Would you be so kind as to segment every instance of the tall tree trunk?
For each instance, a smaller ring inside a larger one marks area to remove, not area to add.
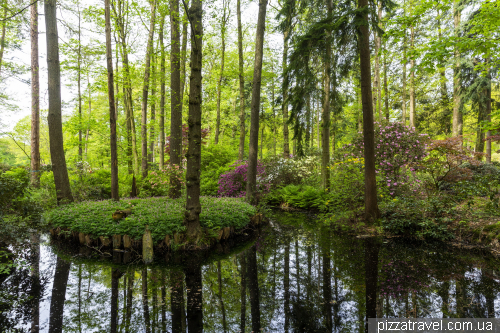
[[[460,109],[461,101],[460,86],[461,88],[461,81],[459,76],[460,72],[460,53],[458,47],[455,47],[454,56],[455,63],[454,70],[453,93],[453,111],[452,136],[459,136],[463,134],[463,117]],[[454,34],[456,38],[458,38],[461,18],[460,0],[454,0],[453,14],[454,18]]]
[[[220,112],[221,92],[222,82],[224,75],[225,50],[225,43],[226,25],[229,18],[229,12],[226,18],[226,13],[228,10],[229,1],[223,0],[223,13],[221,31],[221,37],[222,41],[221,50],[221,61],[219,78],[217,84],[217,104],[215,140],[215,144],[219,144],[220,126]]]
[[[324,190],[329,190],[330,186],[330,173],[328,167],[330,160],[330,144],[329,140],[330,132],[330,97],[331,75],[330,69],[331,65],[331,45],[330,36],[328,36],[326,44],[324,68],[324,98],[323,103],[322,126],[322,153],[321,170],[322,186]],[[333,5],[331,0],[326,0],[327,6],[327,17],[332,16]]]
[[[0,73],[1,75],[1,71],[3,62],[3,56],[5,48],[5,39],[7,22],[9,22],[5,19],[7,18],[7,12],[8,8],[7,3],[3,3],[3,18],[1,22],[2,24],[2,30],[0,40]]]
[[[384,55],[384,92],[385,112],[385,117],[387,122],[389,122],[390,117],[389,102],[389,94],[387,76],[387,55],[388,54]]]
[[[151,97],[150,120],[149,124],[150,132],[150,140],[148,158],[148,163],[151,164],[154,162],[154,157],[155,139],[156,141],[155,132],[156,108],[156,75],[157,77],[156,68],[156,64],[157,58],[153,50],[152,59],[152,63],[151,74],[152,78],[151,89]]]
[[[51,159],[58,204],[73,201],[66,164],[64,151],[61,112],[61,101],[60,68],[57,24],[56,11],[56,0],[46,0],[44,4],[46,31],[47,53],[48,77],[49,109],[48,116],[49,136]]]
[[[78,128],[78,153],[79,161],[82,161],[83,156],[82,137],[82,107],[81,84],[81,14],[79,6],[79,2],[77,5],[78,9],[78,44],[77,67],[77,75],[78,97],[78,115],[79,119]]]
[[[438,68],[439,73],[441,100],[441,104],[443,111],[444,118],[447,119],[445,128],[444,132],[448,134],[450,131],[451,123],[449,118],[450,114],[449,109],[448,93],[447,88],[447,82],[445,70],[445,66],[441,63],[439,63]],[[441,15],[439,10],[437,12],[438,38],[437,40],[442,41]]]
[[[71,263],[63,260],[57,257],[55,272],[53,282],[52,294],[50,303],[49,330],[50,333],[62,333],[63,326],[64,308],[67,284],[71,265]],[[47,6],[47,0],[46,0],[44,5]],[[47,9],[45,12],[47,16]]]
[[[88,116],[90,121],[90,119],[92,110],[91,99],[91,94],[90,75],[90,71],[88,71],[87,73],[87,77],[88,97],[88,105],[89,111]],[[90,125],[88,121],[86,132],[85,139],[85,160],[87,160],[88,155],[87,157],[88,141],[89,139]]]
[[[243,70],[244,66],[242,41],[243,39],[241,19],[241,0],[237,0],[237,11],[238,33],[238,55],[239,63],[238,61],[239,69],[239,89],[240,111],[240,128],[239,151],[238,158],[240,161],[243,160],[244,153],[245,137],[245,103],[244,80],[244,75]]]
[[[148,148],[147,143],[147,116],[148,94],[149,90],[150,70],[151,54],[153,50],[153,43],[155,23],[156,9],[156,0],[150,0],[151,12],[150,26],[149,31],[145,61],[144,81],[143,85],[142,94],[141,115],[142,113],[141,122],[141,167],[142,175],[143,179],[147,177],[148,173],[148,169],[147,152]]]
[[[202,64],[202,39],[203,35],[202,16],[203,13],[201,0],[193,0],[190,9],[189,14],[192,27],[191,38],[191,69],[188,124],[189,128],[188,137],[188,150],[186,156],[187,162],[186,181],[187,195],[185,216],[184,223],[187,228],[187,235],[190,242],[196,243],[200,236],[201,230],[199,216],[201,212],[200,195],[200,177],[201,155],[201,118],[202,114],[201,105],[202,78],[201,74]]]
[[[283,130],[283,155],[286,159],[290,157],[289,139],[288,116],[288,98],[289,80],[286,74],[283,78],[282,95],[282,102]],[[285,29],[283,37],[284,41],[283,55],[282,66],[282,72],[286,73],[287,69],[288,57],[289,39],[291,28],[291,18],[293,14],[289,11],[287,14],[287,28]]]
[[[160,40],[160,52],[161,56],[160,65],[160,110],[159,129],[160,133],[159,166],[160,170],[164,170],[164,161],[165,139],[165,123],[164,125],[165,117],[165,92],[166,94],[165,85],[165,75],[166,71],[165,64],[165,55],[164,40],[163,32],[164,34],[165,16],[167,14],[162,14],[160,24],[159,38]]]
[[[382,40],[381,35],[377,33],[376,40],[376,44],[377,48],[376,53],[376,69],[375,69],[377,81],[376,87],[377,93],[377,102],[379,122],[382,122],[381,98],[381,86],[380,63],[380,55],[382,52]],[[382,2],[379,0],[377,4],[378,8],[378,17],[379,23],[382,19]]]
[[[36,2],[31,5],[30,12],[31,15],[30,20],[31,59],[31,167],[31,183],[35,188],[39,187],[40,181],[40,132],[39,128],[40,126],[40,102],[39,91],[40,87],[39,82],[39,66],[38,43],[38,3]]]
[[[410,116],[410,127],[415,129],[416,125],[416,111],[415,88],[415,60],[413,56],[410,60]],[[415,28],[413,23],[410,30],[410,47],[412,51],[414,50]],[[410,0],[410,14],[413,15],[413,7],[412,0]]]
[[[184,10],[183,24],[182,29],[182,38],[181,61],[181,94],[180,98],[181,102],[181,111],[182,111],[184,92],[186,84],[186,61],[187,57],[188,29],[188,24],[189,22],[186,11]],[[189,1],[185,1],[185,8],[188,8]]]
[[[106,51],[107,65],[109,110],[110,122],[110,141],[111,163],[111,198],[116,201],[119,201],[118,174],[117,142],[116,122],[116,118],[114,88],[113,65],[112,61],[111,38],[110,11],[110,0],[105,0],[105,14],[106,36]]]
[[[371,102],[372,98],[371,79],[369,38],[368,15],[358,11],[357,16],[357,20],[359,22],[358,30],[361,78],[361,90],[363,109],[363,127],[365,170],[365,220],[370,224],[374,222],[379,216],[379,212],[377,202],[377,190],[376,185],[375,162],[374,130],[373,117],[373,106]],[[358,9],[364,11],[368,5],[368,0],[358,0]]]
[[[406,125],[407,112],[406,107],[406,92],[407,70],[407,62],[406,41],[406,31],[404,31],[403,46],[403,64],[402,85],[402,121],[403,125]]]
[[[305,144],[306,148],[310,149],[311,145],[311,100],[309,92],[306,97],[306,125]]]
[[[171,92],[171,124],[170,147],[170,163],[173,168],[180,168],[182,159],[182,109],[180,71],[180,47],[179,12],[179,0],[170,0],[171,43],[171,51],[170,58],[171,78],[170,82]],[[180,180],[175,177],[171,177],[170,182],[171,189],[170,198],[178,198],[181,194],[181,185]]]
[[[256,257],[256,245],[247,250],[248,256],[248,265],[247,269],[248,277],[248,284],[250,299],[251,310],[252,324],[252,328],[253,332],[260,332],[261,325],[260,320],[260,296],[258,280],[257,255]]]
[[[488,71],[487,78],[488,82],[486,90],[486,108],[485,119],[487,122],[491,122],[492,99],[491,96],[492,89],[491,80],[491,75],[490,71]],[[486,163],[491,163],[492,144],[491,140],[487,140],[485,144],[486,144]],[[491,133],[489,129],[486,133],[486,138],[490,137]]]
[[[257,163],[258,146],[259,126],[260,94],[261,96],[261,81],[263,57],[263,47],[265,28],[265,19],[268,0],[259,0],[259,7],[255,47],[255,56],[252,91],[251,112],[250,139],[249,146],[249,160],[247,173],[246,196],[246,200],[249,202],[254,202],[256,189]]]

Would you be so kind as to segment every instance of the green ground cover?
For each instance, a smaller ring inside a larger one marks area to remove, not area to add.
[[[45,213],[44,217],[51,227],[68,228],[73,231],[80,232],[94,236],[111,236],[115,234],[128,235],[135,239],[140,239],[144,235],[145,226],[149,225],[154,242],[160,241],[167,235],[186,231],[182,223],[185,209],[185,202],[183,198],[171,199],[164,197],[155,198],[135,199],[123,199],[118,202],[107,200],[93,202],[89,201],[66,205],[56,208]],[[250,218],[256,214],[256,208],[246,203],[242,199],[234,198],[200,197],[202,211],[200,215],[201,227],[216,230],[226,227],[242,228],[250,222]],[[117,221],[113,220],[112,216],[113,212],[124,209],[131,209],[132,213],[125,218]]]

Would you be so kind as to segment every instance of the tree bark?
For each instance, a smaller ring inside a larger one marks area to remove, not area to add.
[[[489,124],[491,121],[492,99],[491,97],[492,89],[491,79],[491,75],[490,71],[488,71],[487,78],[488,82],[486,90],[486,106],[485,119]],[[491,163],[492,143],[490,139],[485,142],[486,146],[486,163]],[[489,129],[486,133],[486,138],[488,138],[491,134],[490,130]]]
[[[361,90],[363,110],[363,125],[365,177],[365,220],[369,224],[373,223],[380,215],[377,203],[377,190],[376,185],[375,162],[374,130],[373,117],[372,93],[370,75],[371,77],[369,39],[368,16],[366,13],[360,12],[368,9],[368,0],[358,0],[358,8],[357,19],[359,23],[358,30],[358,41],[360,58],[361,82]]]
[[[413,56],[410,60],[410,118],[410,127],[415,129],[416,125],[416,111],[415,88],[415,60]],[[415,30],[413,23],[410,30],[410,47],[412,51],[414,50]],[[412,0],[410,0],[410,14],[413,15],[413,7]]]
[[[384,58],[384,92],[385,112],[385,117],[388,124],[390,118],[389,101],[389,94],[387,78],[387,55],[385,55]]]
[[[221,37],[222,41],[221,50],[221,58],[220,73],[219,78],[217,84],[217,104],[216,125],[215,140],[215,144],[219,144],[220,126],[220,113],[221,91],[222,83],[224,75],[225,50],[225,43],[226,25],[229,18],[229,12],[226,18],[226,13],[228,10],[229,1],[223,0],[223,13],[221,31]]]
[[[110,121],[110,141],[111,163],[111,198],[117,202],[119,199],[118,169],[117,146],[116,117],[114,87],[113,65],[112,61],[111,38],[110,11],[110,0],[105,0],[105,14],[106,36],[106,47],[108,90],[109,111]]]
[[[171,52],[170,57],[171,79],[170,83],[171,93],[171,124],[170,147],[170,163],[173,168],[180,168],[182,159],[182,108],[180,72],[180,37],[179,14],[179,0],[170,0],[171,43]],[[170,198],[178,198],[181,194],[181,185],[180,180],[175,177],[171,177],[170,180],[171,191]]]
[[[182,112],[183,102],[184,92],[186,84],[186,61],[187,57],[188,29],[188,21],[187,14],[185,11],[184,14],[182,32],[182,38],[181,61],[181,99],[180,97],[181,103],[181,110]],[[189,3],[187,0],[185,5],[187,9],[187,7]]]
[[[48,115],[49,136],[51,159],[58,204],[72,202],[73,198],[71,192],[64,151],[61,112],[61,101],[60,68],[57,24],[56,11],[56,0],[46,0],[44,4],[46,31],[47,53],[48,77],[49,110]]]
[[[268,0],[259,0],[259,7],[255,47],[255,56],[252,91],[251,112],[250,138],[249,147],[249,160],[247,173],[246,196],[246,200],[249,202],[253,202],[255,198],[256,186],[257,164],[259,125],[260,97],[261,93],[261,81],[263,57],[263,47],[265,28],[265,19]]]
[[[141,111],[142,115],[141,122],[141,167],[142,175],[143,179],[147,177],[148,173],[148,166],[147,153],[148,149],[147,142],[147,115],[148,95],[149,89],[150,71],[151,53],[153,50],[153,43],[155,23],[156,9],[156,0],[151,0],[150,4],[151,8],[151,15],[149,32],[145,60],[144,83],[143,82]]]
[[[288,158],[290,157],[289,137],[288,118],[288,97],[289,81],[286,75],[283,77],[282,98],[283,133],[283,157]],[[288,12],[286,20],[287,20],[287,27],[285,31],[283,36],[284,42],[283,54],[282,67],[282,72],[286,74],[287,68],[288,57],[289,39],[292,13]]]
[[[166,71],[165,62],[165,54],[164,39],[163,32],[164,34],[165,16],[167,14],[163,14],[161,18],[160,25],[159,37],[160,41],[160,51],[161,55],[160,66],[160,110],[159,129],[160,133],[159,166],[160,170],[164,170],[164,166],[165,134],[165,123],[164,125],[165,117],[165,92],[166,94],[165,85],[165,75]]]
[[[79,2],[77,5],[78,9],[78,44],[77,67],[77,75],[78,97],[78,114],[79,120],[78,127],[79,125],[78,132],[78,153],[79,161],[82,161],[83,157],[82,136],[82,106],[81,83],[81,14],[79,6]]]
[[[329,140],[330,132],[330,96],[331,74],[330,70],[331,64],[331,44],[330,37],[327,37],[324,66],[324,90],[323,109],[321,130],[322,134],[322,151],[321,172],[322,186],[324,190],[329,190],[330,186],[330,175],[328,167],[330,160],[330,144]],[[331,0],[326,0],[327,6],[327,17],[332,16],[333,5]]]
[[[40,120],[39,73],[38,35],[38,3],[36,2],[31,5],[30,11],[31,13],[30,29],[31,51],[31,176],[30,174],[32,186],[38,188],[40,183],[40,129],[39,131],[40,124]]]
[[[239,78],[239,88],[240,110],[240,128],[239,151],[238,158],[240,161],[243,160],[244,155],[245,135],[246,137],[245,128],[245,103],[244,80],[244,74],[243,70],[244,66],[242,41],[243,39],[241,19],[241,0],[237,0],[237,11],[238,33],[238,40]]]
[[[200,236],[201,230],[199,216],[201,212],[200,195],[200,178],[201,156],[201,118],[202,114],[201,105],[202,77],[201,73],[202,67],[202,39],[203,35],[202,16],[203,13],[201,0],[193,0],[190,8],[189,15],[192,26],[191,41],[191,70],[188,125],[189,127],[188,138],[188,150],[186,156],[187,162],[186,181],[187,195],[185,216],[184,223],[187,228],[187,235],[190,242],[196,243]]]
[[[151,93],[151,97],[150,120],[149,124],[150,134],[150,138],[148,158],[148,163],[151,165],[154,161],[154,157],[155,139],[156,141],[155,132],[156,108],[156,75],[157,77],[156,68],[156,64],[157,58],[153,50],[152,59],[151,76],[152,76]]]
[[[459,136],[463,134],[463,117],[460,109],[461,103],[461,93],[460,95],[461,81],[459,76],[460,72],[460,53],[457,46],[455,47],[454,56],[455,63],[454,70],[454,82],[453,93],[453,112],[452,135],[455,136]],[[454,30],[455,38],[459,38],[459,30],[460,26],[461,16],[460,0],[454,0],[453,14],[454,16]]]
[[[7,13],[8,7],[6,3],[5,3],[3,7],[4,7],[2,23],[2,30],[0,40],[0,73],[1,75],[1,71],[3,62],[3,56],[5,48],[5,43],[6,29],[7,23],[6,19],[7,17]]]

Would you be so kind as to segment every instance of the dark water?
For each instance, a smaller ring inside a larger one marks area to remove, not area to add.
[[[42,236],[40,246],[10,246],[6,249],[15,255],[18,268],[0,276],[0,332],[27,332],[34,327],[40,328],[31,332],[187,332],[249,332],[253,331],[272,332],[363,332],[365,317],[500,317],[500,262],[487,254],[427,244],[354,238],[337,234],[317,221],[300,214],[279,214],[253,238],[242,244],[220,247],[209,254],[184,256],[180,259],[167,254],[157,258],[154,264],[146,267],[132,257],[129,264],[123,266],[123,253],[113,259],[106,253],[96,254],[92,260],[85,249],[65,248],[51,242],[47,236]]]

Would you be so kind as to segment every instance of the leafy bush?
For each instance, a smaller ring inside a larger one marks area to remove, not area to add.
[[[321,188],[305,185],[295,185],[291,184],[284,187],[273,190],[266,197],[266,202],[271,205],[280,205],[285,204],[285,205],[303,209],[319,208],[323,206],[326,200],[326,193],[320,189]]]
[[[330,190],[327,195],[327,200],[325,203],[325,210],[329,210],[333,212],[346,211],[352,211],[364,204],[364,160],[362,159],[351,158],[346,160],[343,162],[338,162],[329,167],[332,171],[330,179],[331,183]]]
[[[428,136],[427,134],[418,134],[415,130],[398,122],[388,124],[383,124],[375,122],[375,157],[377,173],[385,178],[386,186],[390,188],[391,195],[395,195],[402,192],[409,185],[416,185],[408,183],[412,180],[407,173],[403,172],[408,167],[421,160],[427,156],[426,147]],[[364,146],[363,137],[360,132],[355,138],[352,144],[343,147],[343,156],[340,158],[363,158],[364,154]]]
[[[304,183],[317,183],[319,178],[319,173],[320,157],[316,156],[309,156],[302,158],[292,158],[274,157],[267,159],[263,162],[266,170],[266,180],[270,183],[273,188],[292,184],[296,185]]]
[[[232,165],[233,169],[221,175],[218,184],[219,184],[218,195],[222,197],[239,197],[237,198],[245,197],[246,193],[247,173],[248,165],[247,161],[243,162],[237,161]],[[257,165],[257,192],[264,193],[269,192],[270,187],[270,183],[267,182],[265,169],[262,163],[258,160]]]
[[[430,197],[425,200],[412,198],[394,199],[385,206],[382,221],[382,225],[384,229],[394,234],[426,239],[447,240],[454,238],[453,234],[448,229],[446,223],[452,220],[455,213],[453,203],[448,197],[444,196],[438,197]]]
[[[170,181],[174,176],[184,186],[183,176],[184,172],[178,165],[174,165],[166,164],[163,170],[154,171],[150,171],[147,177],[141,181],[141,188],[139,196],[142,197],[168,196],[170,192]]]
[[[234,148],[228,145],[218,144],[219,145],[202,146],[201,173],[201,195],[217,196],[219,186],[218,181],[221,175],[231,170],[233,162],[237,159],[238,153]]]
[[[8,214],[13,214],[33,222],[38,222],[40,216],[42,211],[40,204],[31,197],[29,189],[29,174],[27,170],[23,168],[17,168],[0,174],[0,220],[2,216]]]
[[[146,199],[128,199],[117,202],[109,200],[94,202],[89,201],[61,206],[44,214],[47,220],[53,227],[66,227],[71,230],[97,236],[111,236],[115,234],[128,235],[136,239],[140,239],[144,232],[145,226],[149,225],[154,242],[161,240],[167,235],[173,235],[173,233],[186,231],[183,223],[185,208],[185,201],[182,197],[178,199],[158,198],[148,198]],[[249,223],[251,216],[255,215],[256,209],[242,200],[234,198],[224,198],[200,197],[202,211],[200,215],[200,222],[202,227],[213,229],[218,229],[232,226],[239,230]],[[132,214],[117,222],[112,219],[112,213],[119,209],[132,208]]]
[[[111,198],[111,174],[110,170],[102,169],[93,170],[89,168],[82,171],[83,172],[78,171],[70,174],[70,184],[74,200],[78,202],[86,200],[102,200]]]

